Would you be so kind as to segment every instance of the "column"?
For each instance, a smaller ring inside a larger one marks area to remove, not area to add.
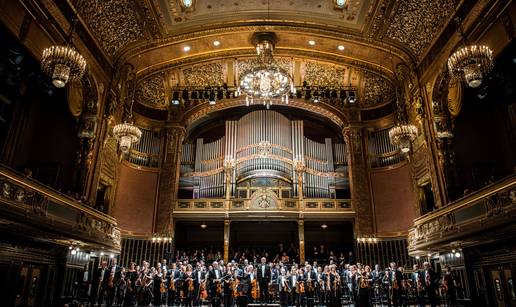
[[[229,251],[230,231],[230,221],[229,219],[225,219],[224,222],[224,249],[223,258],[225,263],[228,263],[229,259]]]
[[[361,126],[353,126],[351,125],[343,129],[343,132],[347,147],[348,153],[348,168],[350,184],[350,189],[353,207],[356,213],[355,222],[355,237],[374,235],[374,223],[371,198],[367,159],[364,142],[363,134],[363,130]]]
[[[299,252],[300,260],[299,258],[300,264],[300,266],[302,266],[305,260],[305,250],[304,231],[304,220],[300,219],[299,221],[298,219],[298,225],[299,245]]]
[[[180,163],[183,140],[185,136],[185,129],[181,126],[173,126],[166,129],[166,137],[164,147],[163,161],[162,163],[159,181],[159,191],[157,208],[155,218],[155,232],[162,234],[172,234],[172,219],[173,205],[177,199],[180,170]]]

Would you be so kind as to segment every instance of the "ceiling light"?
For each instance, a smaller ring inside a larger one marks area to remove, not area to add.
[[[342,45],[338,45],[337,49],[338,47],[338,50],[342,51],[346,48]]]
[[[321,227],[321,228],[326,229],[328,226],[326,224],[322,224]]]
[[[206,224],[201,224],[200,227],[204,229],[208,227],[207,226]]]
[[[191,47],[189,46],[184,46],[183,49],[184,52],[187,52],[191,50]]]
[[[414,257],[416,258],[414,259],[419,260],[420,258],[420,256],[418,255]]]
[[[429,253],[426,255],[430,258],[432,255],[433,254]]]
[[[455,255],[456,258],[460,258],[461,256],[460,252],[456,252]]]
[[[309,40],[308,43],[309,45],[313,46],[317,43],[313,40]]]
[[[112,259],[114,258],[114,255],[112,254],[111,253],[109,257]]]
[[[213,42],[213,45],[217,47],[220,46],[220,41],[216,40]]]

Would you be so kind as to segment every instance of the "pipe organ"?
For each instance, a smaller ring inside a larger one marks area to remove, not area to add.
[[[129,156],[128,161],[134,164],[146,167],[150,167],[155,168],[159,167],[161,154],[161,131],[155,131],[143,128],[139,128],[142,132],[142,136],[139,142],[133,145]]]
[[[404,159],[398,148],[391,143],[388,135],[389,128],[372,132],[369,136],[369,144],[370,162],[372,167],[383,167],[399,163]]]
[[[298,177],[293,163],[303,162],[305,167],[302,181],[304,198],[336,198],[336,189],[348,189],[346,145],[341,143],[334,144],[331,138],[326,138],[323,144],[310,139],[304,135],[304,124],[302,120],[290,120],[279,112],[268,110],[258,110],[246,114],[237,120],[229,120],[225,122],[225,132],[223,137],[207,144],[202,137],[183,145],[181,164],[180,190],[191,191],[192,198],[223,198],[227,192],[229,197],[250,198],[253,191],[266,188],[273,191],[281,198],[290,198],[298,196]]]

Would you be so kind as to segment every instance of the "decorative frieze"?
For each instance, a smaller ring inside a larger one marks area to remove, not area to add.
[[[144,79],[138,83],[135,95],[135,100],[140,103],[150,107],[161,109],[166,109],[170,103],[165,99],[165,72],[161,72],[150,76],[150,77]]]

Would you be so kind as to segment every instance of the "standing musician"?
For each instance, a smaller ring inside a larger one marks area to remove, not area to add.
[[[106,299],[106,306],[108,307],[112,306],[113,303],[115,298],[116,287],[121,277],[121,267],[117,265],[117,261],[116,257],[111,259],[111,264],[109,268],[107,273],[110,274],[107,276]]]
[[[234,270],[231,264],[231,263],[227,264],[227,265],[222,278],[223,280],[223,303],[224,307],[230,307],[233,305],[234,301],[234,292],[236,285],[236,278]]]
[[[449,265],[445,265],[444,268],[444,273],[441,284],[441,287],[443,290],[447,305],[447,306],[451,307],[455,307],[457,304],[455,284],[455,279],[451,271],[451,269]]]
[[[194,279],[194,284],[193,282],[194,287],[194,291],[193,296],[195,305],[198,306],[202,305],[201,296],[201,286],[205,280],[206,279],[206,275],[201,263],[199,262],[198,261],[196,269],[193,273]]]
[[[193,270],[193,268],[191,264],[187,264],[185,273],[183,275],[183,288],[182,290],[184,294],[184,301],[183,303],[187,306],[193,306],[196,301],[196,285],[195,287],[197,277],[196,276]],[[202,280],[203,276],[201,276]]]
[[[384,272],[381,269],[379,264],[376,264],[374,269],[371,274],[372,274],[372,279],[373,295],[375,299],[375,301],[377,301],[382,298],[381,297],[382,281],[384,276]]]
[[[286,270],[283,266],[280,270],[280,274],[278,277],[278,284],[280,296],[280,306],[281,306],[285,307],[289,305],[289,298],[291,290],[292,289],[290,283],[289,278],[287,274]]]
[[[292,266],[289,279],[289,284],[290,286],[292,291],[290,292],[289,305],[294,305],[299,306],[299,277],[298,272],[295,266]]]
[[[165,294],[167,290],[166,289],[164,282],[164,277],[161,268],[159,264],[154,268],[152,277],[153,283],[152,291],[153,295],[153,304],[156,306],[161,306],[163,294]]]
[[[249,298],[250,294],[251,284],[251,280],[253,269],[252,265],[249,265],[243,268],[245,269],[240,270],[237,276],[238,283],[237,292],[238,292],[237,305],[241,307],[244,307],[248,305]]]
[[[416,304],[420,307],[424,307],[425,305],[424,303],[425,293],[423,273],[419,268],[419,264],[414,264],[413,267],[413,271],[411,274],[411,286],[414,299],[415,297]]]
[[[423,275],[424,273],[424,280],[426,292],[431,306],[433,307],[437,306],[437,296],[436,294],[437,290],[436,275],[429,262],[424,262],[423,264],[424,270]]]
[[[222,301],[223,283],[223,274],[218,262],[214,261],[212,264],[212,269],[208,273],[207,277],[209,288],[209,292],[211,299],[211,305],[216,307],[220,306]]]
[[[331,265],[330,266],[330,272],[332,280],[331,281],[331,287],[332,285],[331,294],[330,305],[333,306],[340,306],[341,304],[340,298],[341,296],[341,279],[340,275],[337,271],[336,266],[337,265],[333,264]]]
[[[261,261],[261,262],[257,267],[257,278],[260,290],[260,296],[259,298],[261,303],[265,304],[268,303],[269,299],[269,292],[268,288],[271,281],[271,271],[269,267],[266,262],[266,258],[262,256]]]
[[[388,306],[398,307],[400,302],[401,294],[401,282],[403,278],[402,273],[398,270],[395,262],[391,262],[388,270],[385,276],[389,291],[388,300]]]
[[[357,307],[369,307],[370,305],[371,285],[373,280],[370,266],[366,266],[362,272],[358,272],[356,276],[357,276],[358,290],[358,294]]]
[[[307,306],[310,307],[314,306],[315,304],[316,289],[318,285],[317,280],[318,280],[316,271],[314,272],[311,265],[307,264],[306,267],[306,271],[304,274],[305,285],[306,299]]]
[[[178,292],[177,281],[181,278],[181,274],[180,270],[177,269],[177,265],[176,263],[172,263],[170,269],[167,273],[166,277],[167,283],[167,289],[168,293],[167,300],[167,304],[168,306],[172,306],[176,304],[176,300],[178,296]]]
[[[125,275],[126,285],[126,289],[124,301],[124,306],[134,306],[136,303],[136,299],[137,289],[135,284],[138,277],[138,273],[136,269],[136,263],[132,262],[131,262],[128,270]]]

